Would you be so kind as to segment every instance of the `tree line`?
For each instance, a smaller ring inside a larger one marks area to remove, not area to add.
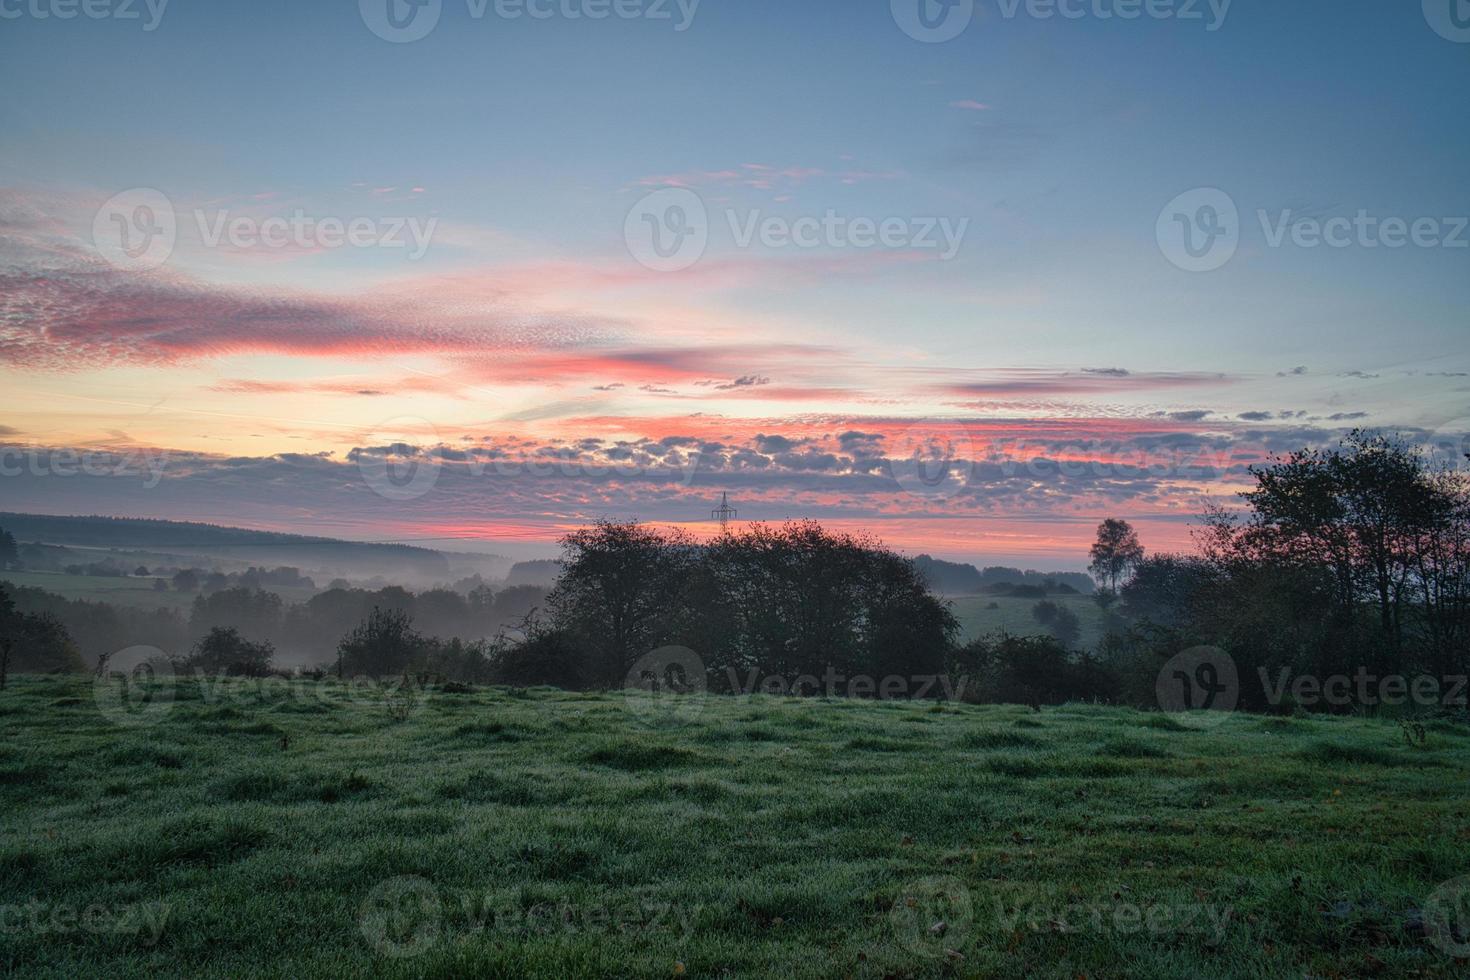
[[[1106,626],[1096,646],[1080,650],[1077,617],[1063,606],[1043,599],[1032,612],[1044,636],[989,635],[961,643],[955,617],[915,564],[866,535],[833,532],[809,521],[746,527],[701,544],[682,531],[629,522],[601,521],[564,537],[560,576],[549,595],[531,586],[469,592],[331,589],[293,607],[261,589],[236,588],[196,597],[184,630],[185,666],[246,673],[272,670],[275,644],[282,639],[333,654],[323,667],[348,676],[411,673],[474,682],[608,689],[637,684],[641,658],[664,647],[694,650],[713,690],[752,689],[737,678],[964,676],[965,698],[1043,704],[1085,699],[1157,708],[1160,669],[1181,651],[1208,646],[1232,660],[1239,677],[1239,706],[1261,710],[1293,707],[1273,678],[1295,675],[1453,676],[1470,674],[1470,480],[1453,466],[1434,465],[1415,448],[1389,437],[1357,431],[1337,447],[1276,456],[1254,468],[1237,512],[1214,508],[1203,517],[1194,554],[1147,554],[1129,523],[1112,517],[1101,524],[1090,555]],[[21,601],[9,604],[10,651],[31,644],[57,666],[71,662],[49,629],[70,630],[78,609],[41,603]],[[132,611],[123,636],[168,629],[167,614]]]
[[[1210,510],[1196,534],[1197,554],[1131,555],[1118,591],[1127,627],[1110,633],[1105,654],[1121,663],[1184,646],[1207,644],[1226,652],[1239,668],[1242,705],[1255,708],[1282,707],[1282,698],[1271,695],[1272,678],[1295,676],[1454,677],[1470,674],[1470,481],[1463,469],[1430,460],[1418,449],[1392,437],[1357,430],[1337,447],[1278,456],[1251,470],[1253,485],[1241,494],[1242,511]]]

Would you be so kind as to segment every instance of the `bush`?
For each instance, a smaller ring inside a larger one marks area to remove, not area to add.
[[[274,649],[270,642],[254,642],[244,639],[235,628],[215,627],[193,647],[190,655],[181,662],[180,667],[191,670],[200,670],[206,673],[245,677],[263,677],[271,674]]]
[[[492,669],[495,683],[516,687],[528,687],[546,685],[572,690],[586,688],[592,680],[583,657],[570,636],[559,631],[538,631],[525,641],[504,647],[494,658]]]
[[[1055,637],[1020,637],[1003,635],[997,639],[987,638],[973,641],[955,653],[950,664],[951,673],[970,676],[971,681],[966,690],[968,699],[981,702],[1024,704],[1038,709],[1043,705],[1055,705],[1074,700],[1111,700],[1116,692],[1116,681],[1111,671],[1097,659],[1087,655],[1072,655]]]
[[[381,677],[403,673],[417,668],[425,649],[425,641],[412,627],[412,618],[404,612],[375,607],[366,619],[340,642],[338,650],[338,676],[359,676]]]

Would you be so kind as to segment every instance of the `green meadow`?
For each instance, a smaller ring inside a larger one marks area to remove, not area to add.
[[[0,973],[17,976],[756,977],[1465,977],[1470,938],[1455,927],[1470,890],[1470,801],[1470,727],[1440,720],[1407,737],[1396,722],[1357,718],[1164,715],[1090,706],[1047,708],[747,696],[651,701],[641,696],[495,688],[400,695],[319,682],[181,681],[140,692],[84,679],[17,677],[0,698]]]
[[[1034,607],[1042,600],[1007,596],[966,595],[946,597],[952,611],[959,623],[961,642],[1001,633],[1017,636],[1043,636],[1048,634],[1047,629],[1037,622],[1033,614]],[[1090,596],[1050,595],[1047,600],[1074,613],[1078,617],[1080,630],[1078,646],[1090,650],[1101,640],[1105,632],[1104,612]]]

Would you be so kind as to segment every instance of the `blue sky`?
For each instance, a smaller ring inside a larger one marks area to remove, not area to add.
[[[15,94],[0,110],[0,235],[14,298],[1,312],[0,379],[22,396],[1,422],[26,447],[110,445],[120,437],[206,458],[270,458],[308,448],[346,460],[386,418],[425,418],[441,442],[517,437],[535,442],[668,437],[689,416],[728,418],[726,446],[777,430],[820,446],[849,429],[935,419],[959,426],[1002,419],[1136,420],[1145,430],[1172,413],[1210,412],[1209,436],[1261,447],[1278,437],[1331,440],[1342,415],[1377,426],[1431,430],[1468,415],[1470,247],[1272,247],[1258,217],[1431,219],[1442,238],[1468,213],[1470,45],[1440,36],[1419,4],[1333,3],[1194,5],[1201,19],[1100,19],[1117,0],[1088,0],[1079,19],[1039,18],[982,0],[969,27],[948,43],[922,43],[903,33],[888,1],[702,0],[685,31],[672,19],[508,19],[445,0],[436,28],[414,43],[390,44],[369,31],[358,3],[168,2],[152,31],[139,20],[36,17],[55,0],[0,1],[0,77]],[[98,278],[48,260],[84,261],[97,208],[134,187],[160,190],[187,229],[196,210],[260,220],[271,213],[438,222],[422,260],[385,248],[307,248],[287,254],[207,247],[184,232],[163,267]],[[1064,512],[1023,494],[1009,511],[975,495],[886,505],[824,484],[801,508],[804,472],[746,491],[756,514],[894,522],[896,536],[923,541],[912,520],[963,518],[967,500],[996,520],[1070,522],[1106,505],[1154,518],[1159,505],[1113,486],[1103,499],[1068,497]],[[821,217],[830,211],[846,219],[966,222],[953,259],[915,248],[739,246],[735,221]],[[707,210],[710,245],[692,269],[650,274],[630,258],[624,220],[644,195],[667,186],[692,190]],[[1169,261],[1155,233],[1164,205],[1197,188],[1221,189],[1240,211],[1238,251],[1218,270],[1189,273]],[[546,508],[530,490],[519,512],[495,517],[535,538],[587,517],[597,506],[675,520],[693,507],[680,496],[642,498],[632,492]],[[364,511],[352,534],[404,534],[434,519],[402,506],[392,516]],[[1039,378],[1085,380],[1112,370],[1115,389],[1048,380],[1044,400],[1028,394]],[[81,284],[89,302],[39,303],[31,296]],[[279,310],[282,296],[310,312],[312,329],[295,330]],[[311,496],[323,491],[302,474],[299,509],[338,511]],[[1275,432],[1238,431],[1245,414],[1270,413]],[[168,507],[216,517],[181,488]],[[715,382],[754,379],[737,403]],[[260,510],[256,523],[282,525],[300,517]],[[953,398],[955,387],[986,389],[983,402]],[[107,501],[108,485],[66,492]],[[1175,383],[1216,372],[1225,383]],[[719,495],[715,477],[689,494]],[[1070,530],[1045,547],[1073,548]]]

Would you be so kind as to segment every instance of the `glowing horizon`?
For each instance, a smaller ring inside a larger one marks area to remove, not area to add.
[[[1226,502],[1267,454],[1332,443],[1356,425],[1399,432],[1415,442],[1464,431],[1470,412],[1470,360],[1464,342],[1470,283],[1457,230],[1469,133],[1439,96],[1463,80],[1462,53],[1417,10],[1230,10],[1218,25],[990,18],[941,44],[879,4],[790,4],[695,5],[686,24],[560,18],[475,21],[450,4],[423,38],[398,37],[350,3],[293,9],[288,17],[170,5],[150,30],[127,22],[17,18],[0,30],[1,75],[27,95],[0,108],[0,379],[9,395],[0,423],[6,510],[170,518],[377,540],[440,540],[550,554],[559,533],[601,516],[706,528],[702,516],[728,490],[745,519],[811,518],[944,558],[1080,568],[1095,524],[1114,515],[1134,522],[1151,551],[1188,548],[1188,524],[1210,501]],[[58,459],[88,453],[164,460],[159,474],[68,474]],[[1366,135],[1352,106],[1369,101],[1398,128]],[[916,455],[953,464],[938,484],[905,469]],[[400,493],[413,465],[436,471],[422,494]],[[1170,239],[1177,220],[1208,244],[1203,253]],[[1246,49],[1263,69],[1242,80],[1231,64]],[[804,39],[841,29],[847,43],[827,50]],[[110,76],[120,52],[134,68],[127,87]],[[1320,34],[1320,51],[1286,41]],[[1234,213],[1230,230],[1200,217]]]

